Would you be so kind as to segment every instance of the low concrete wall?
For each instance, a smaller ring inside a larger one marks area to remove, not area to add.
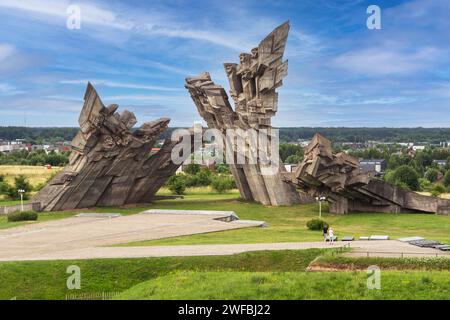
[[[0,215],[5,215],[12,212],[19,211],[21,210],[21,206],[19,203],[18,205],[4,206],[0,206]],[[28,203],[23,206],[25,211],[33,210],[34,211],[41,211],[41,207],[39,202],[35,202],[37,203]]]

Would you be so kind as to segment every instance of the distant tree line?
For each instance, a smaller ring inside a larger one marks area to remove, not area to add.
[[[44,150],[39,150],[31,152],[24,150],[19,150],[6,153],[0,153],[0,165],[21,165],[42,166],[48,164],[54,166],[64,166],[68,163],[68,159],[70,152],[57,153],[52,151],[47,154]]]
[[[202,168],[200,165],[192,163],[192,164],[187,165],[183,173],[174,175],[169,178],[165,185],[174,194],[181,195],[185,193],[186,188],[191,187],[202,187],[211,186],[213,190],[219,193],[223,193],[229,190],[236,188],[235,182],[232,176],[228,165],[222,164],[217,165],[214,172],[205,167]]]
[[[439,143],[443,141],[450,141],[450,128],[364,128],[341,128],[335,127],[331,128],[317,127],[296,127],[294,128],[280,128],[280,140],[286,142],[295,141],[301,139],[311,139],[315,133],[319,133],[334,142],[361,142],[372,141],[395,142],[412,142]]]
[[[38,144],[42,144],[51,142],[62,141],[71,141],[75,136],[79,129],[72,127],[36,128],[29,127],[0,127],[0,139],[9,140],[24,139],[25,143]]]
[[[450,141],[450,128],[366,128],[362,127],[358,128],[334,127],[330,128],[320,127],[285,127],[280,129],[280,140],[284,142],[289,142],[301,139],[311,139],[317,131],[333,142],[364,142],[369,140],[376,141],[403,142],[415,142],[438,143],[444,141]],[[0,139],[14,140],[17,139],[25,139],[27,142],[39,144],[40,142],[63,141],[71,141],[79,129],[75,127],[52,127],[44,128],[22,127],[0,127]],[[161,139],[170,138],[171,134],[178,127],[169,127],[166,131],[161,134]]]

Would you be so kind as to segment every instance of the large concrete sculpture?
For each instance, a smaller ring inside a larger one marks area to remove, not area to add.
[[[441,213],[446,214],[450,213],[450,201],[444,199],[422,195],[399,188],[361,171],[358,159],[344,153],[333,154],[331,142],[317,133],[305,150],[304,160],[299,165],[293,174],[285,174],[286,180],[311,195],[318,196],[325,196],[330,204],[330,212],[343,214],[354,211],[359,212],[418,212]]]
[[[271,135],[271,119],[275,114],[278,108],[278,95],[276,91],[282,84],[282,80],[287,74],[288,62],[282,61],[289,30],[289,23],[284,23],[267,36],[260,44],[249,53],[241,53],[240,58],[240,64],[230,63],[223,64],[230,84],[230,93],[235,105],[235,110],[232,108],[224,89],[212,81],[208,73],[202,73],[200,76],[186,79],[186,86],[200,114],[207,123],[209,127],[221,130],[225,134],[226,129],[240,129],[247,130],[252,129],[258,132],[265,130]],[[284,168],[281,162],[276,161],[277,169],[275,173],[267,168],[267,164],[263,164],[259,158],[255,161],[242,164],[230,164],[231,170],[242,197],[247,200],[259,202],[268,205],[290,205],[300,202],[300,197],[295,188],[282,180],[282,172]]]
[[[84,105],[79,118],[80,130],[72,142],[72,152],[69,159],[69,165],[46,185],[34,198],[32,202],[40,202],[42,209],[47,211],[62,210],[100,206],[116,206],[151,201],[156,192],[175,171],[180,166],[171,162],[171,151],[179,141],[166,141],[160,150],[156,154],[151,154],[151,150],[159,136],[167,127],[170,119],[164,118],[145,123],[135,131],[130,130],[137,122],[133,113],[126,110],[121,113],[116,113],[118,105],[104,106],[93,86],[88,84],[84,100]],[[186,159],[190,154],[180,155]]]

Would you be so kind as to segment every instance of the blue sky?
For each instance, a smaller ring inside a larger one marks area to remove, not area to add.
[[[201,120],[184,86],[184,77],[208,70],[216,82],[228,89],[222,62],[237,62],[240,51],[248,51],[275,27],[287,20],[291,21],[291,31],[285,56],[289,61],[289,73],[280,92],[279,112],[272,122],[277,126],[450,127],[450,0],[416,1],[340,1],[320,0],[190,1],[133,1],[0,0],[0,126],[16,125],[39,126],[76,126],[86,84],[89,79],[98,90],[105,104],[115,103],[136,113],[140,123],[164,116],[172,118],[171,126],[189,126]],[[370,30],[366,28],[367,8],[371,3],[381,7],[382,30]],[[71,30],[66,27],[67,8],[71,3],[81,7],[81,30]]]

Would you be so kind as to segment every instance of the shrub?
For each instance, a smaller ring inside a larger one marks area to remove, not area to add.
[[[431,191],[431,195],[435,197],[439,196],[441,194],[446,192],[446,188],[441,184],[436,184],[432,187]]]
[[[7,218],[8,222],[25,221],[33,221],[37,220],[38,216],[37,212],[33,211],[14,211],[16,212],[9,213],[7,216]]]
[[[219,193],[223,193],[234,188],[235,188],[235,182],[233,178],[229,176],[217,176],[212,179],[212,181],[211,185],[214,190]]]
[[[216,168],[216,172],[220,174],[229,174],[231,173],[230,170],[229,166],[226,164],[217,164]]]
[[[6,181],[3,175],[0,175],[0,195],[5,194],[7,194],[11,187]]]
[[[181,195],[185,193],[186,186],[186,182],[184,177],[181,175],[176,175],[174,176],[173,176],[168,180],[167,185],[170,191],[175,194],[177,195]]]
[[[322,230],[325,225],[329,225],[326,222],[320,219],[311,219],[313,220],[309,220],[306,225],[307,225],[308,229],[313,230]]]
[[[20,195],[18,191],[20,189],[22,189],[26,191],[23,195],[23,199],[25,200],[29,198],[29,194],[28,194],[32,189],[32,187],[26,177],[22,175],[19,175],[19,176],[15,178],[14,186],[8,186],[4,193],[10,198],[13,199],[20,199]]]
[[[202,168],[196,175],[197,182],[197,186],[206,186],[210,185],[212,181],[211,178],[211,171],[207,168]]]
[[[430,185],[431,187],[431,182],[425,178],[419,178],[419,183],[421,190],[424,190],[429,189]]]

